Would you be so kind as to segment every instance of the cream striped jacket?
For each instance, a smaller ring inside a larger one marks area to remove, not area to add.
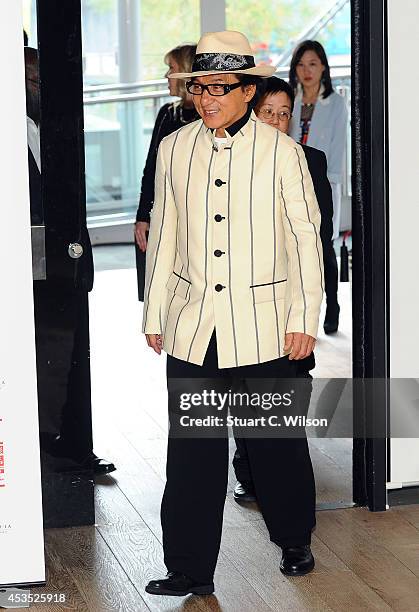
[[[247,123],[223,145],[217,144],[212,133],[201,120],[187,125],[163,139],[158,152],[155,193],[146,258],[146,279],[143,324],[143,333],[163,334],[163,350],[179,359],[202,365],[212,332],[216,330],[219,368],[225,368],[260,363],[284,356],[284,336],[286,332],[304,332],[316,338],[324,283],[322,250],[319,232],[320,213],[304,154],[300,146],[288,136],[261,122],[252,113]]]

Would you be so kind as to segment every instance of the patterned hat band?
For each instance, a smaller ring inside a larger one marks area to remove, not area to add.
[[[195,56],[194,62],[192,68],[192,72],[209,71],[220,71],[224,72],[229,71],[237,71],[244,70],[255,67],[254,57],[251,55],[243,55],[228,53],[202,53]]]

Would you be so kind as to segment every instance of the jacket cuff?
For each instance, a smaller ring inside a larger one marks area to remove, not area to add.
[[[285,333],[304,333],[316,339],[318,332],[318,326],[319,326],[318,322],[306,321],[305,329],[301,322],[301,316],[298,316],[298,321],[297,318],[294,321],[291,314]]]
[[[142,333],[147,334],[162,334],[161,325],[160,327],[160,323],[161,322],[153,320],[149,315],[147,318],[147,326],[143,320],[142,327]]]
[[[150,223],[150,214],[146,212],[142,211],[138,211],[136,217],[136,222],[145,222]]]

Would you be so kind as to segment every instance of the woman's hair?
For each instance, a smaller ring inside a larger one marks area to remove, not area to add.
[[[165,63],[168,64],[171,58],[175,60],[179,67],[180,72],[191,72],[193,62],[195,57],[197,45],[195,44],[181,44],[167,52],[164,58]],[[178,94],[183,100],[186,96],[187,92],[184,79],[177,79],[177,88]]]
[[[264,79],[265,85],[263,94],[258,101],[255,111],[257,113],[264,102],[267,96],[272,95],[279,93],[285,93],[289,97],[290,101],[291,113],[293,112],[295,95],[293,90],[289,84],[284,80],[275,76]]]
[[[306,40],[299,44],[294,51],[293,54],[290,66],[289,75],[289,82],[294,91],[297,91],[298,80],[296,70],[298,64],[306,51],[312,51],[316,53],[324,67],[324,69],[321,82],[324,86],[323,98],[325,99],[333,93],[333,88],[330,75],[330,69],[327,57],[324,48],[318,41]]]

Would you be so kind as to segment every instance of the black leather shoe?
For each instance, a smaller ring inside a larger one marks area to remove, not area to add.
[[[284,575],[291,576],[302,576],[312,571],[315,564],[313,556],[309,545],[304,546],[286,547],[282,548],[282,556],[280,564],[280,570]]]
[[[202,595],[211,595],[214,591],[214,586],[213,582],[206,584],[197,582],[183,574],[176,572],[168,572],[167,578],[158,580],[151,580],[145,588],[145,591],[150,594],[158,595],[181,596],[185,596],[189,594]]]
[[[331,306],[327,305],[325,318],[324,325],[324,332],[327,334],[331,334],[337,332],[339,324],[339,320],[340,308],[339,304]]]
[[[94,475],[98,475],[98,476],[107,474],[112,472],[116,470],[116,467],[113,462],[110,462],[102,458],[97,457],[93,452],[90,460],[92,465]]]
[[[252,502],[256,502],[256,498],[255,493],[253,487],[243,483],[237,482],[237,483],[234,489],[233,496],[236,502],[240,503],[241,502],[249,503]]]

